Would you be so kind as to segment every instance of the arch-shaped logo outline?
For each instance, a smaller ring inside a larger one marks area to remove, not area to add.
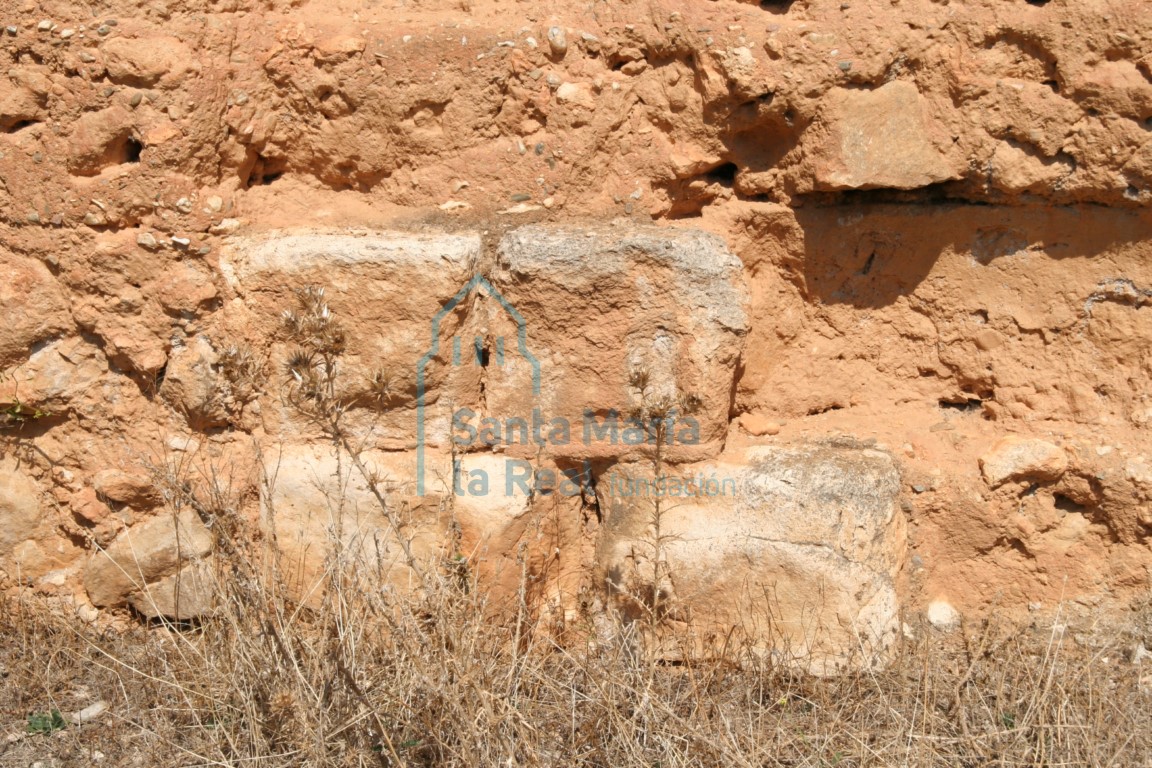
[[[420,358],[417,368],[417,496],[424,496],[425,444],[425,373],[428,363],[439,352],[439,332],[442,319],[453,310],[476,288],[482,288],[488,296],[497,300],[515,321],[517,325],[517,349],[530,363],[532,368],[533,397],[540,397],[540,365],[538,359],[527,349],[527,333],[526,322],[523,317],[482,275],[477,274],[456,293],[434,316],[431,326],[431,345],[427,352]]]

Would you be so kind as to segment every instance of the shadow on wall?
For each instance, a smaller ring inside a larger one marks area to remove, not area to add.
[[[1115,248],[1152,239],[1152,211],[1114,210],[1096,206],[1070,207],[1000,207],[948,203],[929,205],[851,203],[834,207],[808,207],[795,209],[796,221],[803,234],[803,245],[792,267],[802,279],[801,289],[808,300],[828,304],[845,304],[860,308],[882,308],[914,292],[932,269],[940,255],[948,251],[968,254],[975,264],[986,265],[1024,253],[1040,253],[1054,259],[1098,257]]]

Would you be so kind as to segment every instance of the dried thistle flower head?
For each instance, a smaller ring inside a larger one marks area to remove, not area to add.
[[[264,365],[249,345],[243,343],[230,345],[220,354],[220,369],[236,397],[243,401],[253,398],[260,388],[264,374]]]
[[[642,393],[646,391],[650,383],[650,373],[644,368],[639,367],[633,368],[630,373],[629,382],[632,387],[638,390]]]
[[[391,400],[395,394],[394,387],[394,379],[382,369],[378,369],[373,375],[369,381],[369,390],[372,396],[380,403],[385,403]]]
[[[334,356],[345,352],[346,339],[343,329],[339,326],[331,309],[324,300],[324,288],[320,286],[308,286],[295,291],[298,305],[296,310],[288,309],[284,310],[281,315],[283,325],[293,340],[302,346],[328,356]]]
[[[647,410],[648,416],[654,420],[664,420],[674,410],[675,404],[672,398],[666,396],[662,396],[647,405]]]
[[[679,407],[681,412],[686,415],[691,415],[697,413],[703,405],[702,397],[694,393],[682,394],[679,400]]]

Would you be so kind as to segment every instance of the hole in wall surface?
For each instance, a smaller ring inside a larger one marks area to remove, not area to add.
[[[10,133],[15,133],[19,131],[39,124],[39,121],[28,119],[21,120],[17,120],[6,126],[3,132]]]
[[[726,162],[710,170],[704,174],[704,178],[710,183],[718,183],[730,187],[734,184],[735,178],[738,168],[733,162]]]
[[[760,0],[759,7],[763,10],[776,14],[785,14],[790,10],[794,0]]]
[[[983,400],[976,398],[969,398],[962,401],[941,399],[938,402],[939,407],[943,409],[957,410],[963,412],[974,412],[982,409],[983,405]]]
[[[1073,513],[1082,514],[1086,512],[1088,508],[1084,505],[1077,502],[1065,495],[1060,493],[1055,493],[1053,496],[1054,505],[1057,510],[1067,513]]]
[[[122,163],[136,163],[140,162],[143,147],[142,143],[131,137],[126,140],[122,149]]]
[[[268,185],[280,179],[288,168],[285,159],[275,159],[256,154],[246,175],[242,172],[244,188],[250,188],[260,185]]]

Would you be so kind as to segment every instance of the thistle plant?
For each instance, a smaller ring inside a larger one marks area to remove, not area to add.
[[[659,488],[664,478],[666,459],[665,453],[677,414],[692,414],[698,409],[700,401],[696,395],[653,394],[650,372],[641,365],[631,370],[628,384],[636,393],[636,404],[632,409],[630,416],[643,425],[649,436],[649,444],[653,446],[651,461],[654,480]],[[672,577],[667,560],[666,550],[667,542],[675,537],[665,532],[664,518],[670,508],[661,494],[657,493],[652,496],[649,528],[651,533],[652,561],[650,596],[645,600],[632,595],[632,599],[642,606],[649,620],[649,627],[653,632],[672,610]]]
[[[289,351],[284,370],[286,401],[299,413],[317,425],[335,445],[338,461],[344,454],[350,459],[395,532],[408,565],[422,583],[423,573],[411,548],[411,538],[405,534],[405,525],[389,501],[385,481],[365,463],[363,444],[354,445],[343,419],[350,408],[356,404],[387,406],[392,398],[392,379],[380,369],[369,378],[366,397],[372,403],[364,403],[365,395],[343,390],[339,362],[347,347],[345,331],[326,301],[324,287],[306,286],[295,291],[296,307],[281,312],[282,329],[294,346]]]

